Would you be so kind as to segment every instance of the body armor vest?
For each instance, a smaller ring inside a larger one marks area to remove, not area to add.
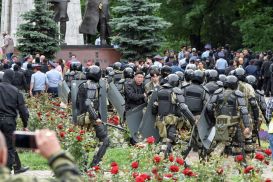
[[[217,108],[216,109],[217,115],[221,115],[236,116],[238,115],[237,110],[237,97],[235,95],[233,90],[225,90],[220,96],[218,102],[220,106]]]
[[[99,109],[99,101],[98,94],[99,96],[98,84],[94,83],[88,81],[88,82],[85,83],[84,86],[87,90],[87,95],[86,99],[91,101],[91,107],[95,109],[94,110],[98,111]]]
[[[203,108],[203,102],[205,98],[205,91],[203,87],[200,85],[192,84],[186,87],[185,86],[184,92],[185,102],[191,112],[196,115],[201,113]]]
[[[209,93],[209,95],[212,95],[218,88],[219,90],[219,85],[214,81],[210,81],[212,82],[208,82],[205,86],[207,89]]]
[[[166,116],[170,114],[176,114],[176,105],[172,103],[172,94],[173,92],[171,88],[170,89],[166,89],[164,88],[158,91],[158,115],[161,116]]]

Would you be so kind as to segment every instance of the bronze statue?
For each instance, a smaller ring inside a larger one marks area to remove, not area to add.
[[[100,34],[101,44],[102,45],[107,45],[107,41],[110,36],[110,27],[108,23],[110,17],[108,0],[88,0],[83,20],[79,28],[79,32],[85,34],[96,35],[98,30]]]
[[[67,12],[68,2],[70,2],[70,0],[48,0],[49,3],[53,4],[54,12],[54,21],[59,22],[60,22],[60,26],[61,40],[65,41],[66,29],[66,22],[70,20],[69,19]]]

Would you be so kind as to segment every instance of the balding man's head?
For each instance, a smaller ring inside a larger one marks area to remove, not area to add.
[[[0,132],[0,166],[5,166],[7,162],[7,148],[5,138],[1,131]]]

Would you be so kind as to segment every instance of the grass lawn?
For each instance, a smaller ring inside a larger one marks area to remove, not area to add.
[[[29,166],[30,168],[30,170],[48,170],[50,169],[48,165],[47,160],[40,155],[34,152],[30,152],[24,151],[25,152],[20,152],[19,155],[22,165],[23,166]]]

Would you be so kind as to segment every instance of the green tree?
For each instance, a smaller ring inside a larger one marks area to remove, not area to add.
[[[23,19],[24,19],[25,23],[21,24],[17,32],[18,44],[17,48],[21,53],[23,57],[29,54],[33,55],[37,53],[44,54],[48,58],[53,58],[55,53],[59,50],[59,43],[60,45],[59,38],[58,27],[56,23],[53,19],[53,11],[49,10],[49,5],[43,0],[35,0],[35,8],[29,11],[22,15]]]
[[[113,42],[119,45],[124,58],[128,58],[139,59],[156,54],[156,50],[160,47],[163,40],[162,35],[163,30],[169,27],[170,23],[166,22],[161,18],[156,15],[157,11],[160,7],[160,3],[153,3],[148,0],[118,0],[118,5],[112,8],[114,18],[110,22],[114,31],[116,35],[112,37]]]
[[[242,35],[243,45],[256,51],[263,51],[267,50],[272,49],[273,45],[273,0],[252,0],[250,1],[242,1],[239,7],[240,19],[234,22],[234,25],[238,26]]]

